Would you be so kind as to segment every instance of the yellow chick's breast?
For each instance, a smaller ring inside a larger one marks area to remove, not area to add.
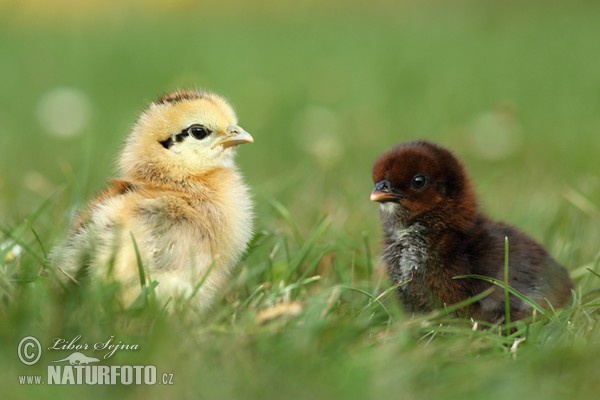
[[[135,249],[131,235],[135,238],[148,280],[158,282],[156,293],[158,298],[165,301],[171,297],[177,302],[189,300],[198,285],[202,283],[190,302],[202,310],[211,306],[218,291],[230,276],[234,266],[245,250],[252,235],[252,203],[248,189],[235,167],[215,169],[191,179],[182,187],[162,187],[154,184],[118,181],[91,205],[86,219],[53,255],[53,261],[61,269],[73,277],[81,267],[87,268],[92,279],[115,279],[123,285],[122,298],[125,304],[131,304],[140,294],[139,274]]]

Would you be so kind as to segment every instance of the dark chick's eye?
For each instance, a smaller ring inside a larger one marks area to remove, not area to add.
[[[198,140],[202,140],[208,136],[213,132],[209,130],[209,129],[202,125],[196,124],[187,128],[187,131],[189,135]]]
[[[411,187],[416,190],[420,190],[426,187],[429,182],[428,176],[421,174],[418,175],[414,176],[411,181]]]

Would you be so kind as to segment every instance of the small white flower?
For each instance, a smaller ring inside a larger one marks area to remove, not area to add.
[[[21,256],[22,252],[22,247],[18,244],[11,242],[7,241],[0,244],[0,253],[5,253],[3,259],[4,262],[11,262],[15,260]]]

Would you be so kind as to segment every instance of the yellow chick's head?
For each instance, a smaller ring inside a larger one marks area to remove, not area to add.
[[[148,109],[143,112],[127,140],[119,161],[120,169],[126,178],[167,183],[184,182],[188,177],[200,175],[216,168],[234,168],[234,149],[239,144],[253,142],[252,136],[237,125],[237,118],[230,104],[223,98],[213,93],[191,90],[179,90],[167,94],[152,103]]]

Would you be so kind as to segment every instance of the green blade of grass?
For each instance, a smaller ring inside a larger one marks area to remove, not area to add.
[[[515,289],[510,286],[506,289],[510,292],[509,293],[520,299],[524,302],[529,305],[538,312],[546,317],[549,317],[548,312],[532,300]],[[461,275],[453,277],[453,279],[479,279],[493,284],[501,288],[505,288],[505,284],[503,281],[490,277],[482,275],[476,274],[468,274],[466,275]]]
[[[313,276],[294,283],[290,284],[279,290],[273,293],[272,293],[271,297],[276,298],[286,293],[320,280],[322,278],[321,277],[317,275],[318,276]]]
[[[268,203],[278,212],[290,228],[293,236],[297,243],[302,243],[303,239],[299,229],[291,215],[288,209],[281,203],[275,199],[267,199]]]
[[[44,259],[48,259],[48,254],[42,241],[36,230],[33,226],[29,220],[26,221],[28,225],[30,230],[34,236],[37,243],[41,251],[44,258]]]
[[[493,292],[493,288],[489,288],[478,294],[460,302],[447,306],[442,309],[435,310],[427,314],[413,319],[407,322],[407,326],[419,325],[425,321],[449,315],[461,309],[477,302],[488,296]]]
[[[5,236],[13,241],[21,247],[28,253],[34,257],[45,269],[48,266],[46,258],[42,255],[39,254],[35,251],[25,242],[12,233],[11,231],[3,227],[0,227],[0,232],[2,232]]]
[[[318,223],[316,227],[312,232],[310,236],[303,244],[300,249],[297,253],[292,259],[289,266],[289,271],[285,277],[285,281],[290,280],[294,273],[298,271],[315,247],[319,240],[327,230],[330,225],[330,219],[326,216]]]
[[[367,233],[363,232],[362,234],[363,244],[365,252],[365,259],[366,263],[365,263],[367,270],[367,280],[371,280],[373,275],[374,269],[372,253],[370,248],[369,241],[369,237]]]
[[[509,243],[508,238],[509,237],[505,236],[505,251],[504,274],[504,296],[506,331],[506,335],[509,336],[510,334],[511,315],[510,314],[510,295],[508,290],[509,284],[509,275],[508,277],[509,269]]]
[[[587,270],[594,275],[599,278],[600,278],[600,274],[589,268],[586,268],[586,270]]]
[[[369,304],[361,309],[360,314],[366,311],[371,305],[375,304],[382,308],[387,315],[390,321],[394,321],[393,315],[383,303],[380,299],[385,295],[391,291],[396,290],[399,285],[395,285],[391,287],[380,295],[376,297],[370,293],[364,290],[359,288],[341,285],[340,288],[346,290],[357,292],[362,294],[369,298]]]
[[[142,259],[137,242],[133,234],[133,232],[130,232],[130,236],[133,244],[136,260],[138,271],[138,275],[140,280],[140,284],[142,291],[146,288],[146,278]]]
[[[252,301],[260,295],[265,293],[265,290],[264,285],[259,285],[248,297],[240,306],[239,308],[242,309],[246,309]]]
[[[188,305],[196,295],[202,286],[203,286],[211,272],[214,268],[217,262],[213,261],[198,283],[194,286],[194,288],[192,292],[187,300]]]

